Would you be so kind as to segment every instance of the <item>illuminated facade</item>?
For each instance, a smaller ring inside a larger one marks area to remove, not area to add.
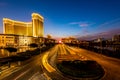
[[[112,37],[112,41],[120,42],[120,35],[115,35]]]
[[[9,47],[7,46],[12,47],[20,47],[27,46],[32,43],[35,43],[35,41],[33,37],[31,36],[18,35],[10,34],[0,34],[0,47]],[[36,36],[36,38],[37,38],[37,37]]]
[[[3,28],[4,34],[10,34],[21,35],[28,36],[39,37],[43,37],[44,35],[44,27],[43,26],[44,18],[40,15],[36,13],[33,13],[32,16],[32,22],[24,22],[12,20],[7,18],[3,18]]]
[[[62,42],[65,43],[78,43],[79,42],[76,38],[72,37],[67,37],[69,38],[62,38]]]
[[[16,47],[14,48],[22,47],[27,47],[29,44],[34,43],[38,44],[51,43],[55,43],[55,40],[53,39],[46,38],[42,37],[38,37],[28,36],[21,35],[7,34],[0,34],[0,47]]]
[[[18,45],[18,36],[17,35],[9,34],[0,34],[0,47],[12,46],[17,47]]]
[[[44,18],[38,14],[37,13],[33,13],[32,16],[32,22],[33,32],[33,36],[36,37],[43,37],[44,33],[43,26],[43,22]]]
[[[26,47],[30,44],[33,43],[40,44],[47,43],[51,43],[55,41],[52,39],[48,39],[43,37],[44,35],[44,26],[43,28],[44,18],[42,16],[36,13],[34,13],[30,16],[32,16],[32,21],[30,22],[24,22],[12,20],[7,18],[3,18],[3,32],[5,33],[1,34],[0,35],[0,47],[13,47],[17,48],[22,47]]]

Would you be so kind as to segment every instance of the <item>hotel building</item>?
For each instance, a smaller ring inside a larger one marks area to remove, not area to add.
[[[30,44],[32,43],[41,44],[49,43],[53,43],[56,41],[53,39],[44,38],[44,26],[43,28],[44,18],[42,16],[36,13],[34,13],[30,16],[32,16],[32,21],[30,22],[25,22],[12,20],[7,18],[3,18],[3,34],[0,34],[0,47],[14,47],[19,48],[26,47]]]
[[[9,46],[18,47],[27,46],[31,43],[44,43],[44,36],[43,38],[44,34],[44,26],[43,28],[44,18],[42,16],[36,13],[34,13],[30,16],[32,16],[32,21],[30,22],[25,22],[12,20],[7,18],[3,18],[3,34],[0,34],[0,47],[5,47]]]
[[[34,41],[32,36],[16,35],[12,34],[0,34],[0,47],[17,47],[15,48],[20,47],[27,46],[31,43],[35,43],[35,41]],[[36,38],[37,38],[37,37],[36,36]]]
[[[44,27],[43,26],[44,18],[40,15],[36,13],[34,13],[30,16],[32,16],[32,21],[30,22],[24,22],[12,20],[7,18],[3,18],[3,30],[4,34],[10,34],[21,35],[28,36],[39,37],[43,37],[44,35]]]

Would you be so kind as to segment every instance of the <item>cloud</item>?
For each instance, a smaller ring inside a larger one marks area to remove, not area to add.
[[[115,20],[108,21],[104,23],[99,25],[98,28],[103,28],[111,27],[115,26],[113,27],[118,27],[119,24],[120,26],[120,18],[116,18],[118,19],[113,19]]]
[[[90,25],[86,23],[82,23],[78,25],[81,27],[86,27]]]
[[[120,28],[116,29],[111,30],[98,33],[94,34],[89,35],[91,34],[88,35],[80,36],[81,35],[76,35],[77,38],[81,40],[91,40],[96,39],[101,37],[107,39],[111,39],[114,35],[118,34],[116,35],[120,35]]]
[[[68,24],[75,25],[79,25],[81,27],[87,27],[93,25],[95,23],[83,22],[72,22]]]

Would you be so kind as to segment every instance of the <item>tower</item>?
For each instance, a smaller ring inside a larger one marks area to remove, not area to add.
[[[36,13],[33,13],[32,16],[32,21],[33,33],[33,37],[43,37],[44,33],[43,25],[44,19],[42,16]]]

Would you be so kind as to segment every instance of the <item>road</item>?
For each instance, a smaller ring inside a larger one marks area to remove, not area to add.
[[[95,60],[96,61],[103,67],[105,71],[105,75],[104,76],[101,80],[120,80],[120,59],[113,58],[109,57],[99,54],[98,54],[94,52],[93,52],[83,49],[72,47],[67,47],[72,51],[73,51],[77,54],[81,54],[81,55],[86,57],[88,59]]]
[[[7,79],[12,80],[73,80],[69,76],[69,79],[66,75],[62,75],[60,71],[57,69],[56,64],[57,61],[68,60],[94,60],[98,62],[104,69],[105,70],[105,74],[101,80],[119,80],[120,78],[120,68],[119,70],[120,66],[120,60],[118,59],[113,58],[104,56],[100,54],[95,53],[87,50],[75,47],[70,47],[66,45],[62,44],[59,44],[57,45],[51,49],[46,52],[36,56],[26,61],[25,64],[17,69],[15,70],[17,71],[12,70],[9,75],[3,78],[0,77],[0,80],[9,80]],[[85,79],[79,79],[82,80],[87,80]]]
[[[5,72],[8,72],[5,74],[8,76],[4,76],[2,75],[6,73],[2,73],[1,77],[0,75],[0,80],[51,80],[51,78],[56,80],[69,80],[67,79],[56,71],[56,69],[54,69],[56,67],[55,64],[54,58],[55,60],[57,55],[58,50],[58,46],[55,46],[55,47],[51,49],[46,52],[34,57],[33,57],[30,59],[24,62],[24,65],[20,66],[22,67],[17,67],[17,70],[15,66],[15,68],[11,70],[11,69]],[[52,70],[48,67],[50,67],[53,69],[55,70],[51,72],[50,70]],[[42,62],[42,59],[44,63],[45,61],[45,66]],[[46,68],[46,64],[47,62],[47,66]],[[7,73],[8,73],[10,74],[7,75]],[[54,59],[52,59],[53,57]]]
[[[20,67],[15,71],[14,70],[10,72],[13,73],[9,75],[2,79],[3,80],[9,80],[7,79],[12,80],[29,80],[27,79],[31,78],[31,76],[37,72],[42,73],[43,73],[41,67],[40,68],[40,63],[41,57],[40,59],[41,55],[37,56],[36,56],[32,58],[31,59],[26,61],[25,64],[26,65],[23,65]]]
[[[63,44],[59,45],[57,46],[59,46],[57,54],[58,56],[57,55],[58,60],[94,60],[98,62],[103,68],[105,72],[105,75],[100,79],[103,80],[120,80],[120,75],[119,77],[120,73],[120,68],[119,70],[120,66],[120,59],[113,58],[105,56],[104,55],[93,52],[83,49],[75,47],[70,47]],[[56,60],[53,58],[52,58],[52,59]]]

